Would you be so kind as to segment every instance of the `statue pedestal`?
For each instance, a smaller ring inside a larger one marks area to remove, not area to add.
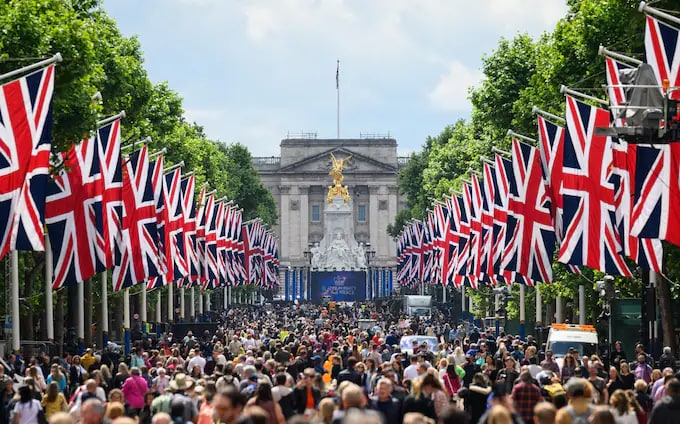
[[[351,203],[345,203],[341,196],[336,195],[327,206],[324,212],[324,236],[319,245],[312,249],[318,249],[318,253],[311,266],[323,269],[356,269],[365,266],[364,249],[356,241],[354,237],[354,228],[353,213]]]

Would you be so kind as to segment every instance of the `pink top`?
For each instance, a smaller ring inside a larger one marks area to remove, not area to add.
[[[148,389],[148,385],[145,379],[140,376],[131,375],[124,383],[122,387],[122,391],[125,397],[125,399],[130,408],[139,409],[144,408],[144,396]]]

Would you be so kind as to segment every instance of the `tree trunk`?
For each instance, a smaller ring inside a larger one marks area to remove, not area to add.
[[[671,347],[672,351],[676,354],[678,352],[675,340],[674,321],[671,290],[667,280],[662,276],[657,276],[657,296],[660,310],[663,339],[663,345]]]

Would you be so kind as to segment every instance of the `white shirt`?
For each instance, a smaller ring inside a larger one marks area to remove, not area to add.
[[[271,389],[272,395],[272,397],[275,402],[280,402],[281,398],[286,396],[292,392],[292,389],[288,387],[284,386],[276,386]]]
[[[19,424],[33,424],[38,422],[37,415],[38,417],[38,413],[42,408],[40,402],[34,399],[29,402],[25,403],[17,402],[12,410],[13,414],[19,414]]]
[[[203,373],[206,362],[205,358],[199,355],[195,355],[188,363],[187,371],[190,373],[194,368],[197,364],[200,368],[202,374]]]
[[[412,364],[410,365],[404,369],[403,376],[404,374],[404,380],[410,380],[412,381],[419,377],[418,368],[418,364]]]

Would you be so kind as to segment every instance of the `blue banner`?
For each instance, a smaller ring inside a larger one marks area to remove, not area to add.
[[[316,302],[320,302],[325,296],[329,296],[328,300],[338,302],[342,301],[347,302],[364,301],[366,298],[366,272],[360,271],[315,272],[311,272],[311,287],[312,301]]]

